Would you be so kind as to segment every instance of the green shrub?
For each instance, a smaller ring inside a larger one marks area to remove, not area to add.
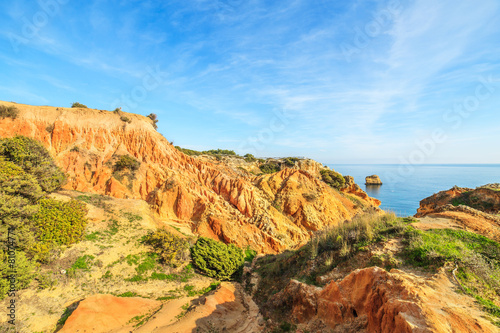
[[[19,111],[15,106],[10,106],[0,105],[0,119],[7,118],[16,119],[18,115]]]
[[[131,123],[132,121],[132,120],[125,116],[121,116],[120,119],[121,120],[124,122]]]
[[[257,160],[254,156],[254,155],[247,153],[249,154],[245,154],[244,157],[245,157],[245,161],[250,163],[253,162],[257,161]]]
[[[72,103],[71,107],[74,108],[88,108],[87,106],[82,104],[78,102],[73,102],[75,103]]]
[[[197,268],[207,275],[222,280],[229,280],[243,265],[245,256],[242,250],[233,244],[227,245],[221,242],[204,237],[200,237],[191,250],[191,254],[193,261]]]
[[[138,295],[137,293],[133,292],[127,292],[123,293],[115,296],[120,297],[137,297]]]
[[[245,259],[244,257],[245,262],[249,262],[251,263],[257,254],[257,251],[253,250],[249,247],[247,247],[244,251]]]
[[[333,188],[339,190],[345,187],[345,180],[343,176],[341,174],[331,170],[327,170],[325,169],[320,171],[322,178],[323,181]]]
[[[203,154],[216,155],[229,155],[236,156],[236,154],[233,150],[217,149],[216,150],[212,150],[202,151]]]
[[[36,140],[22,136],[15,136],[17,137],[4,139],[0,140],[0,155],[4,156],[6,160],[10,161],[21,167],[25,172],[34,176],[44,192],[52,192],[60,188],[66,180],[64,173],[57,167],[50,155],[44,146]]]
[[[115,163],[114,168],[115,171],[122,171],[120,170],[128,169],[133,172],[139,169],[141,163],[132,157],[128,155],[120,155],[118,159]]]
[[[155,130],[158,128],[157,124],[158,122],[157,115],[153,113],[152,113],[147,116],[147,117],[151,119],[152,120],[152,124]]]
[[[83,239],[85,228],[87,223],[86,216],[86,206],[79,201],[73,200],[66,202],[58,201],[50,198],[40,199],[40,208],[37,214],[33,216],[34,224],[37,230],[37,237],[41,242],[49,244],[68,245],[75,243]]]
[[[21,251],[16,251],[15,255],[16,255],[15,269],[16,271],[16,290],[26,289],[33,279],[36,265],[26,257],[25,253]],[[10,289],[9,274],[11,270],[8,266],[8,255],[4,251],[0,250],[0,299],[4,298]]]
[[[0,155],[0,193],[12,196],[17,196],[28,199],[32,204],[43,196],[42,190],[38,183],[36,178],[26,172],[19,166],[9,161],[7,161]]]
[[[272,173],[279,172],[280,170],[280,166],[276,164],[272,163],[268,163],[264,164],[261,164],[259,167],[262,172],[266,174],[270,174]]]
[[[192,156],[197,156],[202,154],[202,152],[189,149],[178,147],[180,146],[174,146],[176,149],[182,152],[187,155]]]
[[[4,160],[0,155],[0,234],[7,235],[9,227],[13,229],[13,236],[16,241],[19,250],[28,251],[33,245],[35,241],[30,222],[33,215],[37,213],[38,209],[37,201],[43,196],[42,190],[33,176],[28,174],[20,167],[9,161]],[[0,249],[6,250],[6,237],[0,241]]]
[[[175,267],[179,266],[185,261],[189,259],[189,243],[184,239],[170,233],[164,229],[160,229],[149,233],[144,239],[144,243],[151,246],[165,264]]]
[[[296,162],[300,160],[299,158],[292,157],[288,157],[283,159],[283,163],[284,163],[286,167],[294,167]]]

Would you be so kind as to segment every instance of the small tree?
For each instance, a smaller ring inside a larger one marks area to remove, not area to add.
[[[74,108],[88,108],[87,106],[78,102],[73,102],[75,103],[72,103],[71,107]]]
[[[147,116],[147,117],[151,119],[152,120],[152,124],[156,131],[157,127],[158,129],[157,122],[158,122],[157,115],[153,113],[152,113]]]

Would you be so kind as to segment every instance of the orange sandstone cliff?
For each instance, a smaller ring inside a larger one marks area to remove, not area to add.
[[[500,197],[499,184],[490,184],[475,189],[456,187],[456,186],[446,191],[442,191],[422,200],[415,216],[418,217],[427,217],[442,218],[451,220],[459,227],[470,231],[478,233],[500,242]]]
[[[314,231],[348,220],[365,209],[375,209],[381,202],[368,196],[351,179],[343,192],[336,191],[321,181],[319,172],[323,167],[319,163],[309,160],[301,160],[292,168],[285,168],[274,174],[256,176],[223,160],[219,161],[206,157],[190,157],[179,151],[154,129],[151,119],[140,115],[102,110],[32,106],[0,101],[4,105],[15,105],[20,112],[16,119],[5,118],[0,120],[0,137],[23,135],[41,141],[55,158],[56,162],[68,175],[68,181],[64,188],[73,190],[103,194],[119,198],[144,199],[165,223],[170,221],[189,225],[193,232],[229,243],[252,247],[260,252],[274,253],[306,242]],[[133,171],[126,169],[117,172],[114,167],[116,162],[123,155],[129,156],[140,162],[138,169]]]

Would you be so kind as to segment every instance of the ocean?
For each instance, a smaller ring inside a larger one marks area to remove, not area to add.
[[[353,176],[356,183],[370,196],[382,200],[381,208],[387,211],[393,211],[399,216],[408,216],[416,214],[420,200],[440,191],[447,190],[455,186],[473,188],[490,183],[500,183],[500,164],[476,165],[467,164],[457,165],[425,165],[375,164],[371,165],[349,164],[329,164],[328,166],[343,175]],[[365,177],[374,174],[378,175],[384,184],[380,186],[365,186]]]

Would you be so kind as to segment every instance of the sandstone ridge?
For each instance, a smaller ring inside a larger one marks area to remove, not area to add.
[[[318,178],[320,164],[308,159],[273,174],[257,176],[222,160],[188,156],[180,152],[153,128],[152,120],[143,116],[129,113],[77,108],[58,108],[46,106],[31,106],[0,101],[4,105],[14,105],[20,112],[16,119],[5,118],[0,120],[0,137],[10,137],[22,135],[39,140],[47,147],[59,166],[69,175],[65,189],[109,195],[118,198],[144,199],[165,223],[173,222],[187,225],[194,233],[242,246],[249,246],[261,252],[275,253],[306,242],[312,232],[348,220],[364,210],[377,208],[380,202],[367,196],[360,188],[352,185],[343,192],[335,191]],[[115,165],[122,155],[131,157],[141,163],[136,170],[116,170]]]
[[[464,229],[478,233],[500,242],[500,219],[499,215],[500,209],[500,192],[496,184],[489,184],[475,189],[458,187],[456,186],[448,190],[439,192],[421,201],[415,217],[429,217],[450,219],[459,226]]]

